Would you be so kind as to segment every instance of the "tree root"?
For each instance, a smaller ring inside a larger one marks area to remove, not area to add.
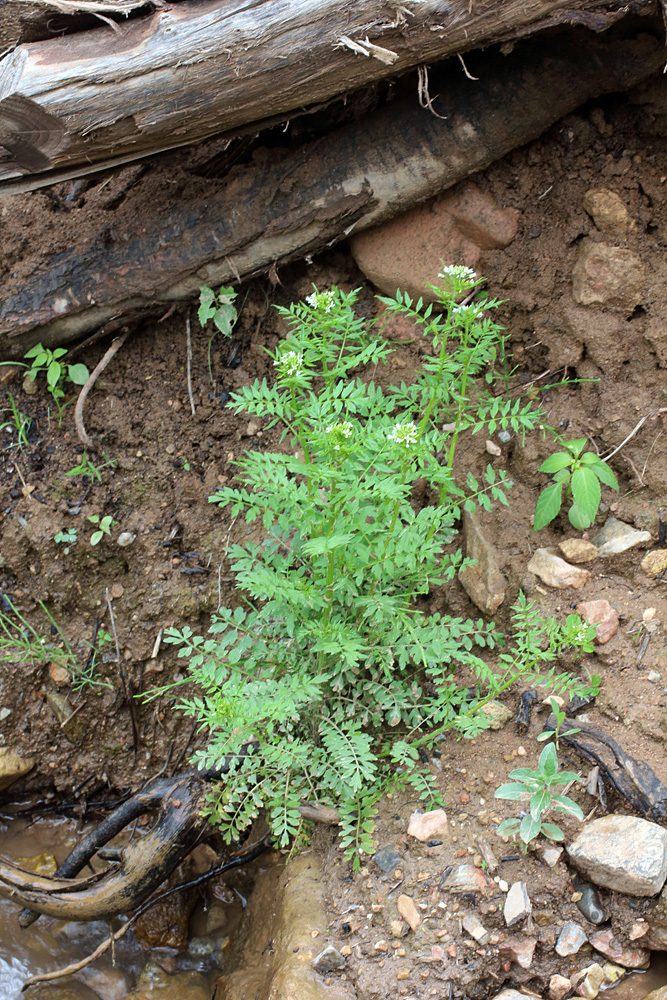
[[[100,375],[123,345],[129,334],[129,330],[125,330],[120,336],[116,337],[91,374],[81,390],[75,407],[74,416],[77,434],[84,447],[90,450],[94,450],[96,446],[94,441],[86,431],[83,421],[83,406],[88,395]]]

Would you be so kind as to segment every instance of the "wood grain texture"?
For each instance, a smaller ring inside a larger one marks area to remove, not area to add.
[[[0,60],[0,145],[7,153],[0,161],[0,182],[28,174],[140,157],[156,151],[187,144],[255,121],[282,117],[403,70],[495,42],[511,40],[556,24],[571,23],[602,29],[630,9],[642,14],[658,10],[653,0],[399,0],[189,0],[113,28],[106,26],[61,38],[21,45]],[[16,114],[17,99],[23,101],[24,117]],[[53,122],[53,130],[41,127],[46,120]],[[41,123],[36,131],[29,126],[33,120]]]
[[[317,251],[356,231],[375,225],[425,200],[540,135],[550,125],[586,101],[604,93],[622,91],[662,68],[665,48],[659,31],[626,38],[619,30],[597,38],[582,30],[552,39],[520,43],[512,54],[472,54],[469,67],[482,79],[473,84],[452,64],[431,76],[441,119],[419,106],[416,93],[283,157],[263,157],[191,196],[186,189],[170,202],[142,197],[140,184],[122,220],[115,218],[115,239],[109,242],[107,219],[99,218],[97,237],[81,239],[47,257],[39,268],[6,283],[0,303],[0,356],[21,357],[37,340],[50,345],[70,341],[99,326],[137,311],[164,310],[165,303],[197,297],[201,285],[233,282],[270,268],[274,264]]]

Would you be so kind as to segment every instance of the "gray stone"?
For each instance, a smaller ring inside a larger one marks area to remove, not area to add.
[[[613,517],[609,517],[602,528],[592,539],[593,544],[598,548],[598,556],[604,558],[615,555],[642,544],[650,543],[651,539],[650,531],[641,531]]]
[[[598,892],[591,884],[576,885],[577,891],[581,893],[581,898],[576,901],[576,906],[582,914],[590,923],[597,924],[603,923],[607,919],[607,915],[603,906]]]
[[[610,815],[593,821],[584,826],[573,843],[567,849],[572,863],[597,885],[631,895],[644,896],[653,896],[661,890],[667,876],[667,831],[655,824],[636,817],[620,815]]]
[[[475,560],[475,565],[469,567],[459,573],[459,579],[471,600],[484,614],[493,615],[504,600],[508,584],[500,569],[497,551],[483,529],[477,514],[464,511],[463,518],[463,531],[466,544],[466,557]]]
[[[386,873],[392,872],[404,862],[404,857],[391,847],[387,847],[378,851],[373,857],[373,861]]]
[[[527,567],[528,571],[536,575],[549,586],[559,589],[563,589],[571,587],[578,589],[582,587],[588,582],[590,575],[589,571],[569,564],[550,549],[544,548],[538,548],[533,555]]]
[[[321,953],[317,955],[311,964],[317,973],[324,974],[341,969],[345,966],[346,960],[344,956],[334,947],[330,945],[325,948]]]
[[[582,305],[602,305],[617,308],[629,313],[642,302],[645,271],[642,261],[630,250],[585,240],[582,244],[573,272],[573,296],[576,302]]]
[[[532,906],[525,882],[515,882],[510,888],[505,900],[504,909],[504,918],[507,926],[513,926],[532,913]]]
[[[579,925],[571,921],[567,921],[563,926],[555,947],[556,951],[562,958],[577,953],[587,940],[586,934]]]
[[[553,868],[559,861],[563,853],[563,848],[550,847],[542,850],[542,858],[549,868]]]

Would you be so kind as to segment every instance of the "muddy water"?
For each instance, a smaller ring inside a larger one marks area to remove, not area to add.
[[[667,985],[667,953],[654,951],[651,966],[646,972],[638,973],[633,973],[625,977],[623,981],[613,988],[605,993],[606,1000],[642,1000],[651,992]]]

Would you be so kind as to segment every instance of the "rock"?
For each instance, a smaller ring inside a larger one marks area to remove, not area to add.
[[[179,892],[157,902],[138,918],[134,927],[134,933],[138,942],[147,948],[169,947],[181,952],[188,948],[189,928],[189,920],[197,900],[197,890],[191,889]],[[170,878],[168,885],[182,884],[192,877],[192,867],[187,859],[180,864]]]
[[[53,876],[58,868],[58,864],[54,856],[48,853],[43,853],[39,855],[28,857],[15,858],[13,863],[33,873],[45,876]]]
[[[508,958],[524,969],[529,969],[532,963],[534,953],[537,941],[536,937],[510,937],[499,945],[499,951],[501,958]]]
[[[47,689],[45,693],[47,703],[60,723],[60,727],[68,741],[74,744],[80,744],[86,734],[86,727],[82,718],[75,713],[66,697],[58,691]]]
[[[405,860],[403,856],[391,847],[385,847],[374,854],[372,859],[384,873],[388,873],[392,872],[402,864]]]
[[[206,979],[201,973],[191,970],[170,975],[155,963],[149,962],[144,968],[135,989],[127,996],[126,1000],[172,1000],[176,997],[180,1000],[210,1000],[210,991]]]
[[[556,944],[555,949],[558,955],[565,957],[577,953],[587,940],[586,934],[579,925],[571,921],[568,921],[564,923]]]
[[[667,986],[662,986],[651,992],[642,999],[644,1000],[667,1000]]]
[[[577,538],[568,538],[560,542],[558,547],[567,561],[574,564],[580,564],[592,561],[597,557],[598,553],[596,546],[590,542]]]
[[[623,236],[636,229],[636,224],[630,215],[624,203],[617,194],[607,189],[590,189],[584,196],[583,205],[584,209],[592,218],[596,226],[604,235],[613,236]]]
[[[662,675],[658,672],[654,670],[650,670],[646,678],[652,683],[658,683],[661,679]]]
[[[31,758],[23,758],[18,755],[7,748],[3,747],[0,750],[0,791],[4,790],[21,777],[28,773],[34,766],[34,760]]]
[[[483,945],[487,943],[489,939],[489,933],[474,914],[467,914],[462,921],[462,926],[464,930],[480,944]]]
[[[620,815],[609,815],[586,824],[567,850],[573,864],[597,885],[631,895],[652,896],[661,890],[667,876],[667,831],[658,825],[636,817]]]
[[[414,837],[424,843],[434,838],[443,839],[449,837],[449,826],[447,816],[442,808],[424,813],[416,812],[411,815],[408,827],[408,835]]]
[[[402,918],[410,927],[413,932],[417,930],[421,922],[421,917],[416,905],[411,897],[402,894],[398,897],[397,904],[398,913]]]
[[[648,967],[650,960],[650,950],[642,948],[631,948],[622,946],[614,936],[611,929],[605,929],[594,933],[589,939],[591,945],[602,954],[616,963],[626,968],[637,969],[643,969]]]
[[[554,551],[546,548],[538,548],[533,555],[527,567],[528,571],[536,575],[549,586],[559,589],[571,587],[578,589],[582,587],[588,582],[590,575],[588,571],[571,565],[556,555]]]
[[[604,969],[597,963],[594,964],[581,970],[571,978],[572,985],[575,986],[575,994],[592,1000],[597,996],[601,986],[605,981],[605,976]]]
[[[526,998],[539,998],[538,995],[528,991],[522,992],[512,988],[506,988],[492,998],[492,1000],[526,1000]]]
[[[577,891],[581,892],[581,898],[576,901],[576,906],[582,914],[590,923],[597,924],[603,923],[607,919],[607,915],[600,898],[599,894],[593,885],[588,884],[576,885]]]
[[[441,887],[455,893],[464,893],[468,892],[477,893],[484,893],[487,888],[487,881],[481,869],[469,864],[464,864],[457,866],[441,883]]]
[[[401,938],[405,929],[406,929],[406,925],[403,921],[397,920],[392,920],[390,923],[390,929],[391,933],[394,938]]]
[[[323,975],[340,969],[344,967],[346,963],[345,957],[334,947],[329,945],[313,959],[312,964],[315,971]]]
[[[606,644],[616,633],[619,626],[618,614],[607,600],[593,600],[578,604],[576,608],[577,613],[590,625],[595,625],[596,632],[595,641],[599,645]]]
[[[549,983],[549,988],[548,992],[549,1000],[561,1000],[566,994],[570,993],[572,986],[569,979],[558,974],[551,976]]]
[[[488,728],[492,730],[500,730],[515,716],[511,709],[499,702],[493,700],[488,702],[480,708],[479,713],[485,717],[489,722]]]
[[[38,986],[31,990],[29,994],[30,1000],[100,1000],[99,994],[84,984],[79,982],[74,981],[67,985],[55,984],[47,984]]]
[[[541,856],[548,867],[552,868],[557,864],[561,857],[563,852],[563,848],[550,847],[543,850]]]
[[[358,266],[370,281],[387,294],[394,295],[397,289],[416,297],[422,296],[431,302],[435,297],[427,285],[439,283],[440,260],[447,264],[464,264],[475,269],[479,263],[482,250],[503,248],[511,242],[517,233],[519,213],[512,209],[500,209],[489,195],[469,181],[457,186],[440,198],[417,207],[377,227],[350,237],[349,244]]]
[[[603,966],[603,970],[605,975],[605,983],[613,984],[619,981],[626,974],[626,969],[620,966],[610,962],[606,962]]]
[[[576,302],[582,305],[600,305],[618,308],[629,314],[642,301],[645,278],[645,268],[639,257],[630,250],[593,242],[587,239],[582,242],[578,257],[573,270],[573,296]]]
[[[508,927],[513,926],[527,916],[533,911],[525,882],[515,882],[511,887],[505,899],[504,910],[504,916],[505,922]]]
[[[621,553],[632,547],[650,542],[652,537],[648,531],[640,531],[629,525],[613,517],[609,517],[602,528],[592,539],[593,544],[597,546],[599,557],[606,558]]]
[[[485,449],[487,453],[495,457],[498,457],[502,455],[502,449],[496,444],[491,440],[487,439],[485,443]]]
[[[117,539],[117,545],[121,547],[127,547],[133,544],[136,539],[136,534],[128,531],[125,531],[120,533]]]
[[[485,533],[477,514],[464,511],[463,518],[463,531],[466,544],[466,557],[475,560],[475,565],[470,566],[459,573],[459,579],[471,600],[484,614],[493,615],[504,600],[508,584],[500,569],[497,551]]]
[[[667,570],[667,549],[659,549],[647,553],[640,562],[641,569],[649,576],[654,577]]]
[[[647,921],[641,918],[633,923],[628,933],[628,939],[631,941],[637,940],[645,936],[649,930],[649,925]]]

